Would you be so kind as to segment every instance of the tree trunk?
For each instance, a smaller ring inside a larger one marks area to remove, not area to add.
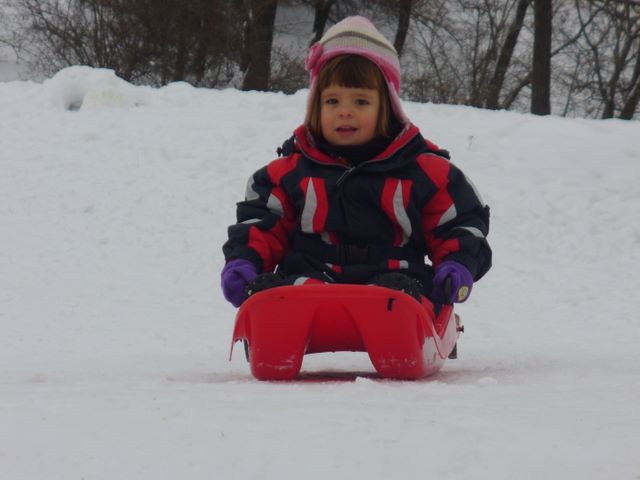
[[[492,79],[489,83],[487,98],[486,103],[486,108],[495,110],[500,108],[499,101],[499,97],[503,87],[504,81],[520,32],[522,28],[526,12],[531,0],[520,0],[518,4],[515,17],[510,27],[504,43],[501,49]]]
[[[552,0],[534,0],[534,44],[532,74],[532,86],[531,113],[539,115],[549,115],[551,111],[550,103],[551,47],[552,19]]]
[[[207,56],[209,45],[209,37],[208,32],[210,17],[209,12],[203,8],[202,16],[197,23],[196,36],[196,44],[193,56],[192,66],[194,77],[194,82],[196,86],[200,86],[202,83],[206,72]]]
[[[631,79],[631,83],[633,87],[622,108],[619,118],[626,120],[632,120],[640,102],[640,50],[639,48],[636,58],[636,62]]]
[[[313,35],[311,40],[310,45],[312,45],[321,39],[325,29],[326,23],[328,19],[329,13],[332,7],[336,0],[315,0],[315,13],[313,27]]]
[[[187,45],[189,32],[189,15],[190,17],[189,5],[182,4],[184,5],[179,6],[176,17],[174,20],[175,36],[175,58],[173,64],[172,80],[173,82],[186,80],[186,71],[189,53]]]
[[[394,46],[397,52],[399,57],[401,56],[406,39],[409,27],[413,0],[399,0],[398,5],[398,26],[394,42]]]
[[[247,70],[243,81],[242,90],[268,90],[269,86],[270,65],[271,59],[271,51],[273,40],[275,19],[277,8],[278,0],[250,0],[250,10],[247,42],[246,47]]]

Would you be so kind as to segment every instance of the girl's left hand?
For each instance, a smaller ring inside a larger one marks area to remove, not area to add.
[[[433,283],[432,299],[437,303],[445,304],[456,303],[461,303],[467,300],[472,289],[473,285],[473,277],[467,268],[463,265],[454,261],[445,261],[436,267]],[[447,293],[445,286],[448,278],[450,282],[450,291]]]

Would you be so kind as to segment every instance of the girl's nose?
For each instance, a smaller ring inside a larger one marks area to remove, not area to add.
[[[348,107],[341,107],[341,108],[339,111],[339,116],[342,118],[347,118],[352,116],[352,112],[350,108]]]

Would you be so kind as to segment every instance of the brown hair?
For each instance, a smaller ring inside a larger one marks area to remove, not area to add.
[[[380,105],[375,133],[377,135],[388,136],[390,132],[391,114],[392,110],[386,83],[381,71],[373,62],[359,55],[340,55],[329,60],[322,68],[317,77],[315,88],[312,93],[305,123],[314,137],[322,138],[320,118],[321,106],[321,93],[330,86],[335,85],[351,88],[363,88],[377,90],[380,95]]]

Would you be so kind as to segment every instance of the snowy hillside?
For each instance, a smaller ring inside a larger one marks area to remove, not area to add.
[[[224,300],[219,289],[222,243],[249,174],[275,156],[274,151],[302,119],[307,92],[294,95],[204,90],[177,83],[161,89],[134,87],[101,70],[72,67],[41,84],[22,82],[0,83],[0,478],[10,480],[61,479],[382,479],[395,478],[454,479],[599,479],[636,480],[640,478],[640,220],[640,126],[639,122],[573,120],[446,106],[406,104],[406,111],[427,137],[449,150],[492,207],[493,270],[475,287],[470,301],[457,309],[466,325],[457,360],[448,362],[440,375],[418,382],[380,381],[365,375],[353,382],[313,383],[262,383],[254,380],[239,348],[231,363],[227,361],[235,309]],[[302,369],[350,368],[373,373],[366,354],[325,354],[308,358]]]

